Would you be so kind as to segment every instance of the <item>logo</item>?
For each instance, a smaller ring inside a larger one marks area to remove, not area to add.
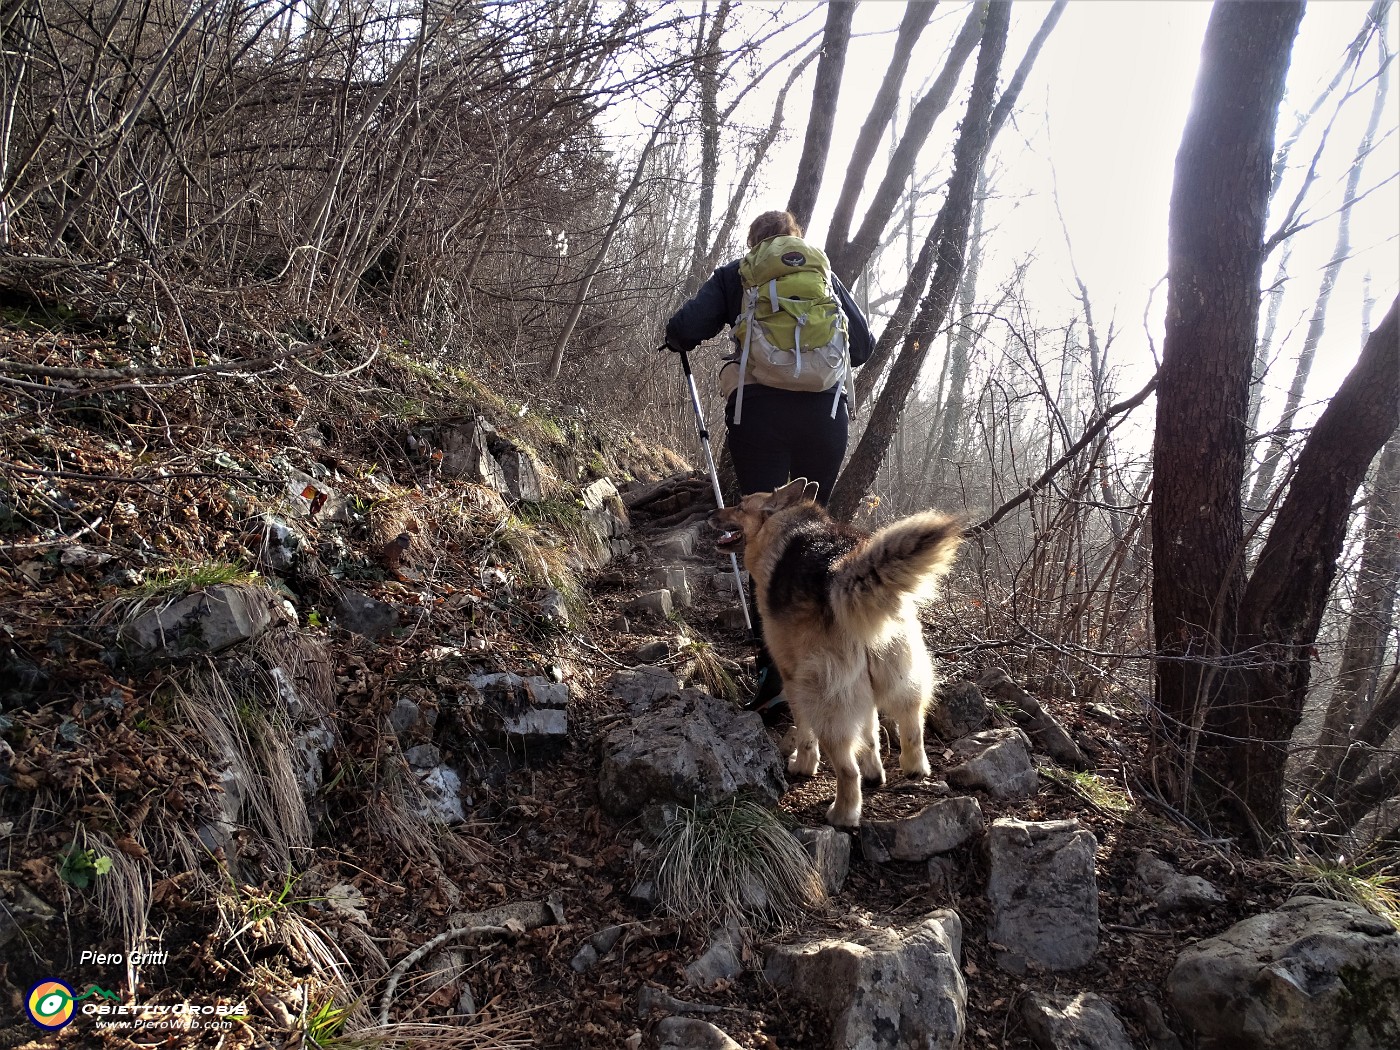
[[[26,1007],[30,1020],[39,1028],[48,1031],[57,1031],[71,1022],[75,1013],[75,998],[72,989],[63,982],[53,979],[49,979],[38,982],[30,989],[26,1001]]]
[[[790,267],[800,267],[805,265],[807,261],[802,253],[797,251],[789,251],[780,257],[783,264]]]

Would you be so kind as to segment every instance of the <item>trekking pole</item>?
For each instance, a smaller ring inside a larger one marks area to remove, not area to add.
[[[722,510],[725,505],[713,456],[708,432],[687,352],[681,351],[679,355],[685,375],[711,482],[713,486],[717,507]],[[736,589],[746,625],[752,635],[753,625],[746,599],[744,583],[736,555],[732,550],[729,554],[736,585]]]

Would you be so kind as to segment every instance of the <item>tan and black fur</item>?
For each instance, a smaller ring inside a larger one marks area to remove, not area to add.
[[[851,827],[860,825],[862,778],[883,784],[878,715],[898,724],[901,770],[916,778],[930,773],[923,741],[924,720],[936,682],[933,662],[924,642],[916,613],[918,602],[932,597],[937,578],[948,571],[963,538],[959,519],[932,511],[911,516],[868,534],[838,523],[813,500],[817,486],[800,478],[771,493],[749,494],[735,507],[718,510],[712,519],[718,527],[743,531],[745,565],[753,579],[765,641],[780,674],[797,729],[798,749],[789,761],[789,772],[812,776],[823,752],[837,779],[837,795],[826,816],[831,824]]]

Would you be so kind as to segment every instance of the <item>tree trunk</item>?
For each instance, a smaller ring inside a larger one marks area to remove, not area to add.
[[[1353,782],[1374,756],[1374,749],[1387,739],[1396,726],[1398,712],[1386,712],[1384,705],[1374,704],[1387,639],[1393,622],[1397,585],[1400,581],[1400,436],[1392,438],[1381,455],[1367,509],[1362,553],[1337,678],[1318,738],[1315,755],[1303,780],[1314,785],[1315,809],[1324,809],[1338,793],[1339,785]]]
[[[857,375],[857,404],[863,404],[881,379],[894,349],[902,339],[933,271],[943,233],[944,210],[940,209],[929,236],[912,266],[907,267],[909,275],[895,311],[880,336],[871,358]],[[988,138],[988,148],[1011,113],[1035,61],[1058,20],[1066,0],[1057,0],[1046,16],[992,113]],[[865,266],[889,215],[880,218],[873,202],[856,241],[843,247],[828,246],[828,255],[837,273],[859,261],[859,268]],[[891,161],[891,170],[912,171],[912,156],[906,164],[898,160],[911,131],[918,106],[907,125],[905,136]],[[877,202],[886,189],[883,182],[876,196]],[[970,16],[964,30],[975,24]],[[936,84],[929,92],[930,97],[938,89]],[[962,39],[953,47],[956,53]]]
[[[1231,727],[1227,743],[1230,772],[1241,781],[1242,801],[1267,834],[1285,830],[1284,781],[1289,739],[1301,718],[1308,691],[1314,648],[1344,542],[1355,496],[1374,457],[1400,425],[1400,301],[1398,297],[1317,423],[1299,455],[1294,476],[1240,605],[1240,637],[1237,651],[1243,660],[1244,688],[1236,706],[1220,708],[1223,723]]]
[[[1250,370],[1256,341],[1264,238],[1275,125],[1292,45],[1304,8],[1300,2],[1261,4],[1216,3],[1206,31],[1195,95],[1176,160],[1169,224],[1169,287],[1154,448],[1153,555],[1153,613],[1158,657],[1152,761],[1159,788],[1182,809],[1210,811],[1242,788],[1230,765],[1228,743],[1213,734],[1223,731],[1235,677],[1228,672],[1244,585],[1241,492],[1244,475]]]
[[[721,41],[730,7],[729,0],[720,1],[706,32],[707,11],[702,8],[699,31],[703,39],[698,41],[692,70],[699,87],[700,149],[700,182],[698,200],[698,212],[689,270],[685,284],[686,296],[694,294],[706,277],[705,263],[709,255],[708,246],[714,204],[715,182],[719,168],[720,127],[718,100],[720,75]]]
[[[1011,3],[997,0],[989,6],[968,108],[954,152],[953,170],[941,219],[942,231],[937,265],[930,287],[889,378],[870,413],[869,421],[853,456],[833,490],[830,506],[833,515],[849,521],[874,478],[896,429],[900,415],[927,356],[927,352],[947,314],[963,270],[975,188],[989,142],[996,81],[1005,47]]]
[[[816,75],[811,111],[795,182],[786,208],[804,229],[810,221],[819,192],[831,142],[852,21],[859,0],[829,1],[823,47]]]

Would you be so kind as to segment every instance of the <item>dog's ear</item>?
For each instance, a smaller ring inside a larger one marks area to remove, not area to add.
[[[806,488],[811,484],[804,477],[792,481],[773,492],[765,502],[765,510],[771,514],[793,505],[804,498]]]

